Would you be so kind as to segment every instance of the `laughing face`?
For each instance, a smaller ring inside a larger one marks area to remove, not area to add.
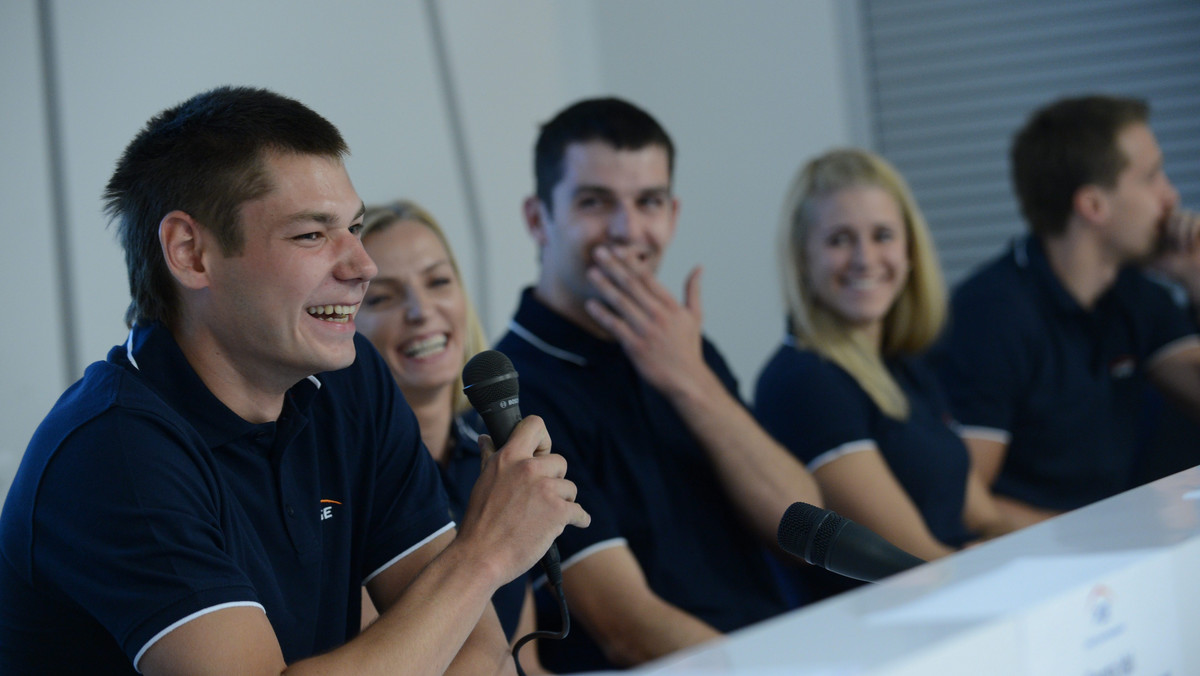
[[[907,231],[900,208],[895,199],[884,189],[872,186],[859,186],[840,190],[817,201],[814,212],[814,222],[807,235],[806,275],[815,300],[850,326],[868,331],[878,338],[881,333],[882,322],[906,283],[910,265],[907,249]]]
[[[354,361],[354,317],[376,268],[359,241],[363,207],[339,159],[300,154],[270,154],[264,159],[272,188],[265,196],[244,203],[239,212],[244,241],[241,252],[231,256],[215,255],[205,258],[207,287],[197,296],[205,332],[211,336],[210,358],[218,359],[248,381],[268,388],[288,387],[308,375],[347,367]]]
[[[671,176],[667,150],[654,144],[635,150],[616,149],[601,140],[569,144],[564,155],[563,177],[554,188],[551,208],[532,197],[526,203],[526,222],[540,250],[541,271],[536,291],[540,299],[558,312],[586,326],[592,321],[583,308],[586,299],[600,297],[587,276],[587,270],[595,265],[592,255],[597,246],[604,245],[628,252],[630,258],[650,271],[656,271],[675,230],[679,203],[671,193]]]
[[[371,232],[364,240],[364,246],[379,267],[379,275],[371,284],[357,320],[360,329],[382,354],[401,390],[410,401],[440,394],[453,386],[464,362],[466,334],[466,297],[449,255],[438,236],[424,224],[405,220]]]

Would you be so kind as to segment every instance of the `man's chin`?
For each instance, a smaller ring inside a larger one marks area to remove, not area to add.
[[[1166,237],[1157,237],[1144,248],[1143,251],[1137,252],[1131,257],[1131,263],[1139,265],[1146,265],[1151,264],[1165,256],[1171,255],[1171,247]]]
[[[350,367],[354,362],[356,358],[356,351],[353,343],[351,340],[345,348],[326,352],[321,358],[317,360],[320,372],[336,371]]]

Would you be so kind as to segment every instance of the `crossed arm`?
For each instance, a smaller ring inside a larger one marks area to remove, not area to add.
[[[978,485],[973,489],[977,492],[983,490],[989,494],[995,510],[998,514],[1001,532],[1017,529],[1036,524],[1063,512],[1036,506],[1024,501],[992,492],[990,488],[998,477],[1008,449],[1008,443],[1000,441],[964,435],[963,439],[971,456],[972,472]],[[971,483],[968,483],[968,507],[973,496]],[[968,519],[967,526],[980,530],[979,524],[973,524]],[[976,502],[983,498],[975,497]]]
[[[664,600],[651,590],[639,564],[627,546],[620,545],[600,549],[563,570],[564,587],[572,606],[572,612],[605,653],[606,658],[618,666],[633,666],[709,640],[720,635],[713,627]]]

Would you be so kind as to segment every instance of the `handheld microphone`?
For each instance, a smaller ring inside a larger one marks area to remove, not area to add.
[[[465,393],[473,407],[480,414],[497,450],[507,442],[513,430],[522,417],[519,408],[519,386],[516,372],[510,360],[503,353],[493,350],[487,350],[472,357],[464,367],[462,374]],[[552,543],[540,562],[550,583],[557,589],[562,589],[561,562],[556,544]]]
[[[787,509],[779,525],[777,539],[783,550],[809,563],[850,578],[868,582],[874,582],[926,562],[896,547],[871,530],[833,512],[802,502],[796,502]]]

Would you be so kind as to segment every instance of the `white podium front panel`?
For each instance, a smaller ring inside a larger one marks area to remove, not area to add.
[[[1200,674],[1200,510],[1200,468],[1194,468],[871,585],[742,630],[708,644],[645,666],[637,672],[671,674],[697,673],[926,675],[933,674],[1135,675]]]

